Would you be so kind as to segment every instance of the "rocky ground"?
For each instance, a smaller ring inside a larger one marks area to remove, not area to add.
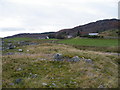
[[[6,43],[4,42],[6,46],[5,45],[5,49],[3,49],[3,77],[2,81],[3,83],[3,87],[8,88],[80,88],[117,88],[118,86],[118,59],[119,61],[118,55],[108,54],[107,52],[107,54],[100,52],[79,50],[73,47],[68,45],[52,43],[54,42],[52,40],[51,43],[38,43],[32,42],[32,44],[25,42],[24,41],[24,45],[22,41],[18,43],[18,41],[15,43],[9,43],[11,42]],[[12,47],[14,48],[9,48]]]

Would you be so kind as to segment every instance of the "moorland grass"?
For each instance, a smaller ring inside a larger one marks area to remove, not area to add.
[[[117,88],[118,86],[118,56],[104,54],[104,53],[97,52],[93,51],[89,51],[79,50],[71,46],[60,44],[44,43],[44,44],[29,46],[19,47],[23,49],[23,53],[22,51],[21,54],[8,55],[4,55],[3,58],[3,83],[3,87],[8,88],[79,88],[77,87],[84,88],[96,88],[102,85],[106,88]],[[76,63],[75,62],[59,61],[61,62],[53,61],[53,56],[55,53],[59,53],[63,54],[63,57],[71,58],[74,56],[78,56],[81,58],[91,59],[93,60],[93,64],[91,64],[87,63],[82,60]],[[15,83],[15,80],[19,78],[23,80],[19,84]],[[31,76],[37,73],[37,77],[33,78]],[[22,68],[22,70],[18,71],[17,70],[18,68]],[[29,49],[29,52],[25,51]],[[10,83],[14,83],[14,85],[12,84]],[[42,84],[45,83],[46,85]]]

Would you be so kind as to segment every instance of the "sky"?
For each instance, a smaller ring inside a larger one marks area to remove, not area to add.
[[[76,27],[74,26],[82,25],[99,20],[116,18],[117,20],[118,16],[118,4],[119,0],[0,0],[0,37],[4,37],[9,36],[20,33],[34,33],[51,32],[58,31],[62,29],[71,28]]]

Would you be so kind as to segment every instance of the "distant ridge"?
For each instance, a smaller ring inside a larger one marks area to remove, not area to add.
[[[63,33],[67,33],[67,34],[75,36],[76,35],[78,31],[83,35],[88,35],[88,33],[93,32],[100,32],[113,29],[120,29],[120,20],[116,19],[104,19],[106,20],[101,20],[94,22],[89,23],[84,25],[77,26],[73,28],[69,29],[63,29],[57,32],[57,34]]]
[[[12,36],[6,37],[4,38],[19,37],[25,37],[36,38],[40,38],[38,39],[42,38],[45,38],[47,36],[53,35],[55,39],[56,38],[58,37],[56,36],[63,35],[70,35],[74,37],[75,37],[78,32],[82,35],[88,35],[88,33],[93,32],[99,32],[97,33],[102,32],[108,30],[120,29],[120,20],[118,19],[103,19],[105,20],[101,20],[94,22],[93,22],[83,25],[77,26],[73,28],[67,29],[63,29],[57,32],[52,32],[38,33],[25,33],[17,34]]]

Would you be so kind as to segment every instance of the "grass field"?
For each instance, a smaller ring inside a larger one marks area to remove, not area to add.
[[[75,45],[88,46],[103,46],[101,47],[106,46],[118,46],[118,40],[116,39],[91,39],[83,38],[85,39],[81,38],[76,38],[72,39],[68,39],[59,41],[58,43],[62,43],[66,44]]]
[[[103,54],[99,52],[79,50],[71,46],[67,45],[60,44],[46,43],[42,43],[44,44],[28,46],[24,46],[18,47],[24,50],[22,51],[24,52],[19,52],[15,49],[16,54],[12,55],[4,55],[2,60],[3,64],[3,68],[2,79],[3,87],[8,88],[97,88],[101,85],[105,88],[114,88],[118,87],[118,63],[117,65],[118,60],[118,56]],[[82,60],[76,63],[75,62],[59,61],[53,61],[53,56],[55,53],[59,53],[63,54],[63,57],[67,57],[70,58],[74,56],[78,56],[81,58],[93,59],[93,64],[90,64],[83,61]],[[16,79],[21,79],[20,83],[16,83]],[[29,52],[26,51],[29,50]]]
[[[16,37],[14,38],[7,38],[3,40],[6,41],[29,41],[38,40],[36,41],[43,40],[58,40],[56,39],[40,39],[28,38],[24,37],[26,38],[22,37]]]

